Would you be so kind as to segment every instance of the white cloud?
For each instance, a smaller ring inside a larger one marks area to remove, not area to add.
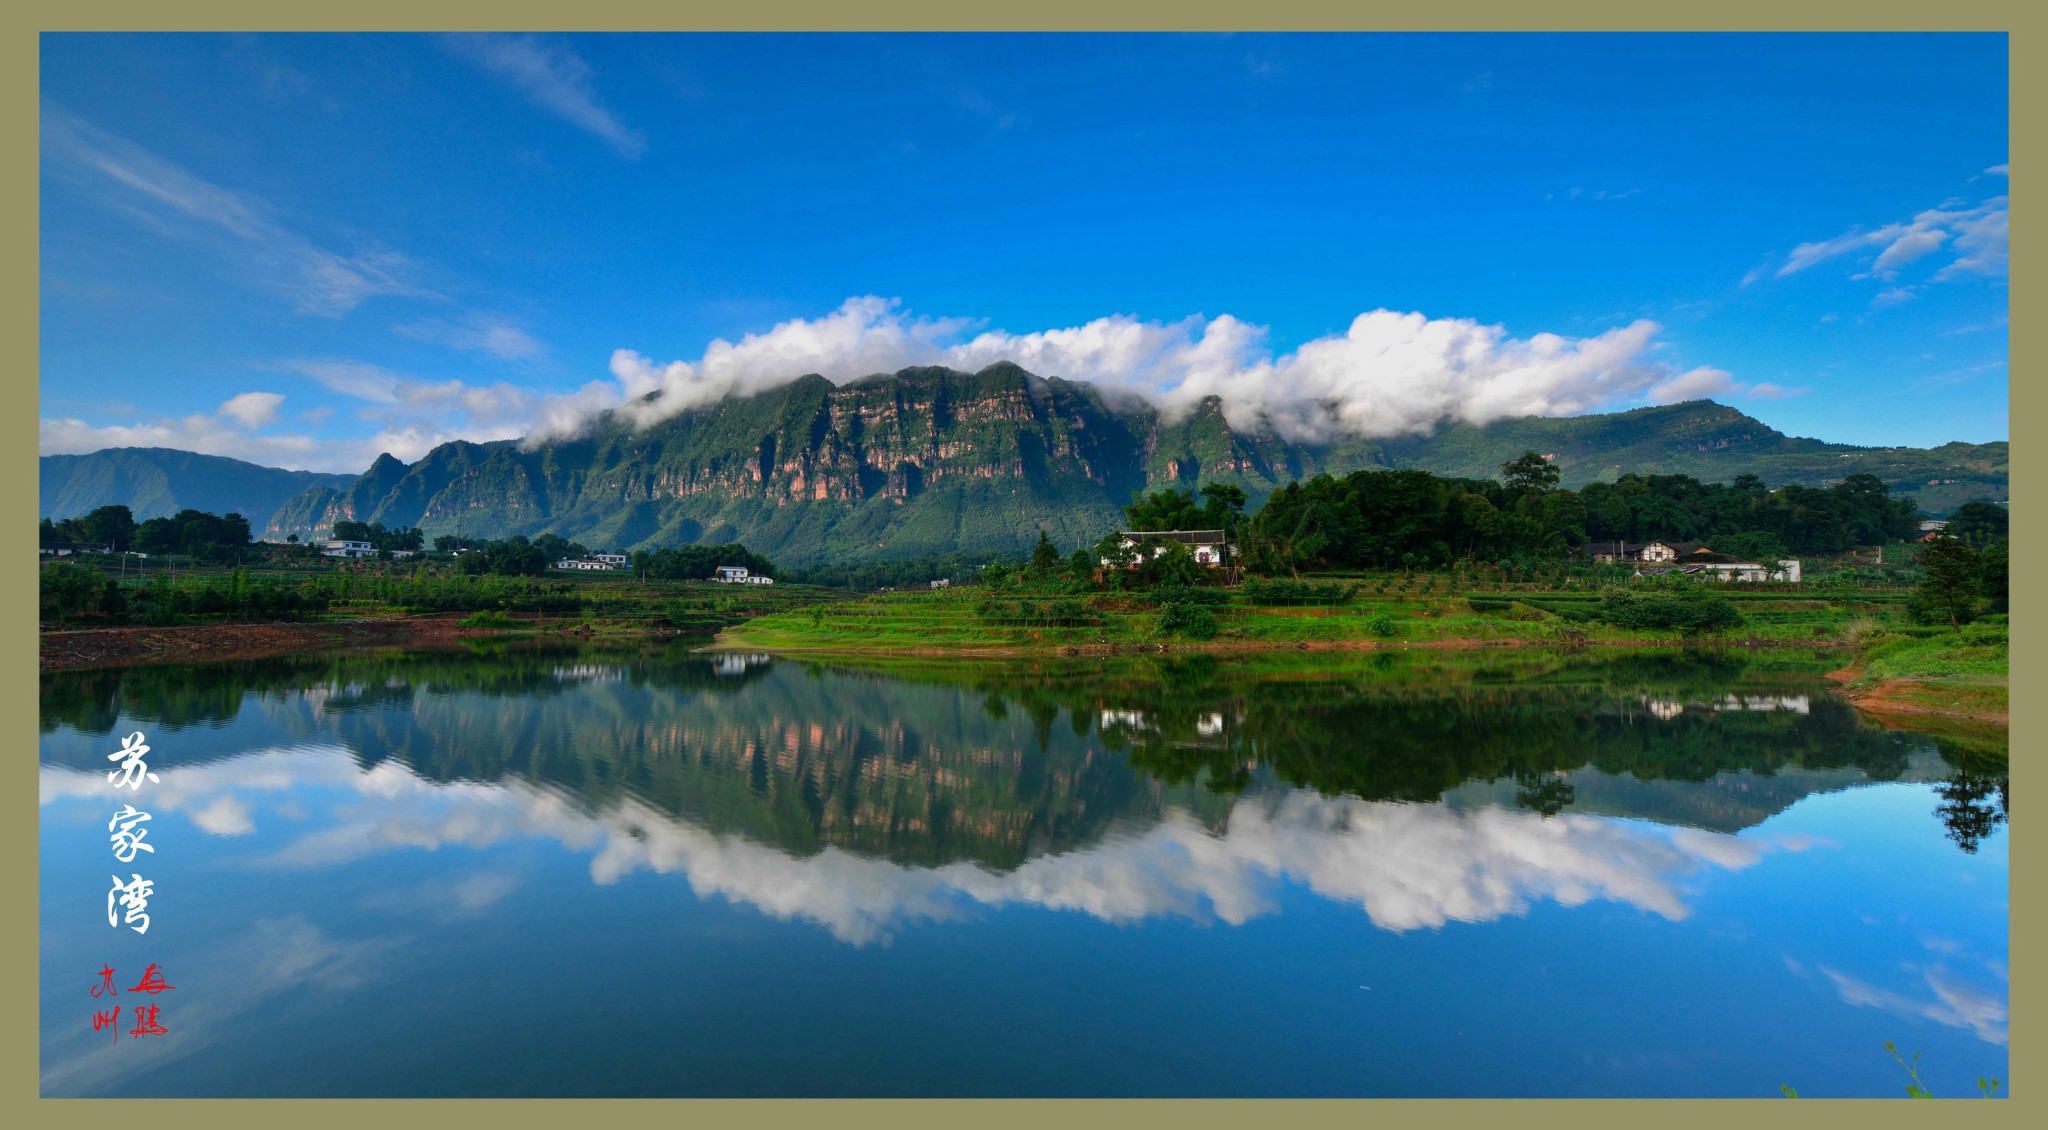
[[[396,388],[407,379],[390,370],[373,364],[340,359],[296,358],[275,362],[262,367],[272,371],[306,377],[328,389],[354,399],[378,403],[395,403],[397,399]]]
[[[1983,171],[1985,175],[1993,175],[2003,177],[2009,177],[2009,164],[2005,163],[2001,163],[1987,168]]]
[[[45,169],[78,187],[98,203],[166,237],[197,244],[235,264],[260,284],[284,294],[300,312],[336,318],[377,296],[436,297],[415,281],[413,265],[402,255],[374,249],[345,254],[325,248],[285,225],[267,203],[214,184],[47,102],[41,108],[41,143]]]
[[[218,412],[237,421],[246,428],[258,428],[272,422],[285,398],[278,393],[253,391],[239,394],[220,405]]]
[[[1655,403],[1672,403],[1688,400],[1731,395],[1742,387],[1727,372],[1709,367],[1701,367],[1676,376],[1653,387],[1647,395]]]
[[[395,331],[404,336],[445,346],[456,350],[484,353],[506,361],[519,362],[537,359],[547,351],[542,343],[511,322],[481,314],[460,322],[432,319],[395,326]]]
[[[1932,998],[1919,998],[1875,986],[1824,966],[1821,971],[1835,984],[1841,1000],[1850,1005],[1875,1008],[1902,1016],[1920,1018],[1951,1027],[1968,1029],[1981,1041],[2002,1045],[2008,1042],[2008,1004],[2001,996],[1960,983],[1945,967],[1939,966],[1918,971]]]
[[[1669,365],[1648,358],[1659,325],[1645,320],[1584,339],[1541,333],[1522,340],[1470,319],[1438,319],[1381,309],[1359,315],[1343,334],[1316,339],[1275,357],[1265,345],[1268,330],[1227,315],[1155,323],[1117,314],[1077,326],[1018,334],[992,329],[968,336],[975,319],[913,317],[891,299],[855,297],[824,318],[791,320],[734,342],[715,340],[699,360],[658,363],[625,348],[612,356],[613,388],[589,387],[547,405],[542,428],[549,435],[571,434],[587,424],[592,410],[615,407],[626,420],[641,426],[729,395],[749,395],[815,372],[836,382],[928,363],[973,371],[999,361],[1011,361],[1036,374],[1095,382],[1109,394],[1149,399],[1171,417],[1189,412],[1206,396],[1219,396],[1233,428],[1271,431],[1297,442],[1424,432],[1449,419],[1483,423],[1509,415],[1570,415],[1643,395],[1678,376]]]
[[[777,918],[812,922],[844,942],[863,946],[917,922],[957,919],[978,909],[1023,905],[1078,912],[1113,924],[1172,918],[1240,924],[1276,912],[1284,883],[1299,884],[1332,901],[1356,906],[1382,930],[1400,932],[1521,915],[1539,901],[1574,906],[1604,899],[1677,921],[1689,915],[1678,880],[1706,869],[1742,870],[1782,844],[1574,813],[1547,819],[1529,812],[1365,801],[1303,792],[1245,797],[1233,804],[1224,834],[1213,834],[1188,813],[1170,808],[1155,824],[1128,827],[1084,849],[1033,858],[1011,871],[993,871],[967,861],[934,868],[862,856],[834,847],[801,858],[737,835],[721,834],[627,798],[590,812],[565,795],[521,780],[433,782],[390,760],[365,769],[341,747],[323,745],[265,750],[165,771],[153,807],[163,811],[207,810],[229,795],[250,803],[314,788],[330,799],[332,820],[265,857],[268,868],[322,868],[391,851],[481,847],[537,836],[589,855],[592,882],[609,885],[637,872],[681,876],[699,897],[721,896]],[[402,911],[429,905],[460,913],[480,912],[510,892],[507,883],[487,878],[392,896],[384,908]],[[41,805],[104,795],[104,775],[45,765],[38,773]]]
[[[1855,229],[1828,240],[1799,244],[1774,274],[1780,279],[1834,258],[1880,248],[1867,269],[1853,277],[1896,280],[1904,267],[1949,247],[1955,257],[1933,274],[1933,281],[1947,281],[1966,274],[2002,278],[2008,270],[2008,197],[2000,195],[1970,207],[1963,201],[1947,201],[1940,207],[1919,212],[1909,222],[1889,224],[1870,231]]]
[[[537,105],[602,140],[627,159],[637,159],[646,149],[644,134],[630,128],[600,104],[591,85],[591,67],[567,47],[543,42],[532,36],[465,34],[447,36],[445,41],[453,51],[517,86]]]
[[[381,427],[375,436],[245,436],[210,416],[100,429],[74,419],[44,421],[45,455],[137,443],[180,447],[291,467],[358,471],[385,450],[408,462],[446,441],[540,440],[575,435],[607,410],[639,427],[727,397],[752,395],[814,372],[840,382],[917,365],[943,365],[972,372],[1006,360],[1037,374],[1093,382],[1113,399],[1149,401],[1174,420],[1215,396],[1234,429],[1308,442],[1426,432],[1447,421],[1487,422],[1509,416],[1576,414],[1624,402],[1744,394],[1749,391],[1724,371],[1703,367],[1683,372],[1653,357],[1659,325],[1647,319],[1581,339],[1542,332],[1522,339],[1477,321],[1377,310],[1357,316],[1344,333],[1316,339],[1277,356],[1266,345],[1267,329],[1227,315],[1155,323],[1117,314],[1075,326],[1022,333],[982,329],[979,319],[914,316],[893,299],[853,297],[824,317],[792,319],[733,341],[715,339],[697,360],[656,363],[629,349],[616,350],[610,362],[611,378],[559,393],[502,382],[486,385],[427,380],[348,358],[300,357],[263,363],[264,371],[302,377],[358,402],[357,418]],[[497,337],[502,353],[520,354],[530,340],[509,327],[483,322],[416,324],[416,336],[455,329],[475,347],[489,349],[494,326],[516,336]],[[227,422],[270,421],[259,402],[239,403]]]

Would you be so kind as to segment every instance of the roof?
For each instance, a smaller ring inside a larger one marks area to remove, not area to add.
[[[1190,543],[1212,544],[1224,542],[1226,536],[1223,530],[1187,530],[1183,531],[1120,531],[1121,536],[1135,541],[1149,539]]]

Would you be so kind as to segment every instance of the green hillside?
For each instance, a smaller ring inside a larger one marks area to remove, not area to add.
[[[357,476],[276,469],[224,457],[160,448],[115,448],[84,455],[49,455],[39,458],[39,516],[59,519],[81,516],[105,505],[127,505],[138,522],[170,515],[187,508],[218,514],[241,513],[260,529],[286,503],[312,490],[345,486]]]
[[[1934,449],[1854,447],[1786,436],[1736,410],[1706,400],[1602,415],[1445,425],[1429,435],[1307,445],[1233,428],[1215,399],[1172,421],[1144,403],[1111,401],[1089,383],[1038,377],[1006,362],[972,374],[941,368],[914,368],[837,385],[815,374],[765,392],[685,411],[641,431],[608,417],[583,437],[535,444],[451,442],[409,465],[385,454],[360,476],[312,476],[174,452],[45,457],[45,513],[56,491],[71,489],[59,509],[68,515],[108,501],[128,502],[141,517],[177,506],[241,510],[270,539],[322,536],[340,519],[480,537],[553,533],[590,546],[622,550],[737,540],[785,564],[901,558],[957,553],[1022,555],[1044,530],[1063,548],[1090,543],[1122,520],[1121,508],[1138,489],[1195,488],[1216,480],[1242,485],[1257,504],[1280,485],[1316,474],[1389,466],[1484,478],[1527,449],[1553,455],[1568,487],[1625,473],[1684,474],[1712,482],[1754,473],[1769,483],[1823,486],[1867,471],[1937,515],[1971,498],[2006,498],[2007,443],[1950,444]],[[157,456],[154,476],[113,470],[136,465],[140,454]],[[170,469],[170,455],[189,460],[190,473]]]

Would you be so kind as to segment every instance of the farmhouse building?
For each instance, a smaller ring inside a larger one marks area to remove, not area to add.
[[[773,584],[772,578],[756,575],[750,575],[748,568],[741,566],[717,566],[713,577],[708,579],[719,583],[736,584]]]
[[[1166,543],[1178,542],[1187,546],[1198,563],[1211,568],[1223,566],[1227,558],[1235,555],[1237,548],[1227,543],[1224,530],[1192,530],[1188,531],[1120,531],[1119,536],[1126,550],[1134,550],[1147,540],[1160,544],[1151,550],[1150,557],[1156,558],[1165,552]],[[1134,563],[1142,563],[1147,555],[1141,551],[1133,555]],[[1107,567],[1114,563],[1105,558],[1101,563]]]

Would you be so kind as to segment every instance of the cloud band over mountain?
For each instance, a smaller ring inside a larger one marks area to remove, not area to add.
[[[1116,314],[1075,326],[1024,333],[980,329],[969,319],[916,317],[893,300],[863,295],[818,319],[793,319],[733,342],[719,338],[697,360],[657,363],[628,348],[615,351],[610,366],[617,388],[596,385],[548,403],[540,431],[547,435],[574,434],[600,409],[613,408],[642,426],[727,396],[752,394],[815,372],[837,382],[916,365],[940,365],[971,371],[1005,360],[1041,375],[1093,382],[1109,392],[1151,401],[1171,419],[1184,415],[1208,396],[1219,397],[1233,429],[1269,429],[1295,443],[1425,432],[1446,421],[1481,423],[1512,416],[1574,414],[1633,399],[1662,401],[1745,392],[1727,372],[1703,366],[1682,372],[1654,357],[1658,324],[1645,319],[1583,339],[1544,333],[1518,340],[1497,325],[1379,309],[1358,315],[1344,333],[1318,338],[1275,356],[1266,330],[1227,314],[1159,323]]]

